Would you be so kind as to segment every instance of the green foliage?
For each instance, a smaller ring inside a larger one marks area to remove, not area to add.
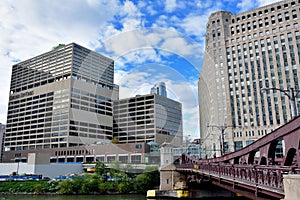
[[[53,189],[53,185],[46,181],[23,181],[21,182],[10,181],[6,182],[0,182],[0,192],[9,193],[32,193],[40,194],[44,192],[52,192],[51,189]]]
[[[103,162],[97,162],[95,166],[95,173],[99,176],[101,176],[106,172],[105,165]]]
[[[126,173],[122,171],[118,171],[114,169],[109,172],[113,176],[113,180],[107,181],[97,174],[87,174],[81,177],[75,177],[72,179],[68,179],[60,181],[51,180],[49,181],[29,181],[15,182],[17,181],[0,182],[0,192],[9,193],[31,193],[40,194],[50,192],[54,193],[58,192],[61,194],[99,194],[116,193],[114,192],[122,193],[126,193],[135,192],[144,193],[148,190],[153,188],[159,185],[159,173],[157,168],[146,168],[143,174],[138,175],[137,177],[133,179],[128,177]],[[106,173],[100,170],[99,173],[106,174]],[[103,166],[100,162],[99,167]]]
[[[118,192],[123,193],[128,193],[134,189],[133,186],[132,182],[126,177],[127,178],[123,179],[123,181],[118,184]]]
[[[64,194],[73,194],[73,190],[71,181],[66,179],[67,180],[62,180],[59,184],[59,193]]]
[[[134,181],[135,185],[135,189],[140,193],[146,193],[147,190],[152,189],[158,186],[160,181],[159,172],[157,168],[149,167],[147,167],[144,171],[144,173],[137,176]]]
[[[37,194],[42,194],[43,193],[43,189],[41,184],[39,183],[35,185],[34,186],[34,193]]]
[[[111,182],[105,181],[107,182],[102,182],[100,183],[98,189],[99,187],[99,192],[102,193],[112,192],[115,191],[114,184],[115,183]]]
[[[72,189],[75,194],[80,194],[80,191],[84,181],[84,178],[82,177],[74,177],[71,181],[72,185]]]
[[[134,181],[135,185],[135,189],[140,193],[144,193],[148,190],[153,188],[150,187],[152,187],[150,183],[151,181],[150,177],[146,174],[141,174],[137,176]]]

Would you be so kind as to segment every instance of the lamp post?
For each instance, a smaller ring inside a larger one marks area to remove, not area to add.
[[[290,88],[285,90],[283,89],[277,88],[271,87],[273,88],[261,88],[262,92],[272,90],[276,90],[281,92],[287,96],[289,98],[291,111],[292,119],[297,116],[297,115],[296,98],[300,91],[300,90],[295,90],[294,88]]]
[[[223,125],[211,125],[208,123],[207,122],[207,127],[217,128],[221,131],[221,135],[220,146],[221,155],[222,157],[225,153],[225,145],[224,136],[225,130],[229,127],[233,127],[235,126],[225,124]]]

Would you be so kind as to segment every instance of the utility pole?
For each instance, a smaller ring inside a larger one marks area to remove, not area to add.
[[[207,127],[217,128],[221,131],[220,140],[220,149],[221,155],[222,157],[225,153],[225,142],[224,138],[225,130],[229,127],[233,127],[235,126],[225,124],[223,125],[211,125],[208,123],[207,122]]]
[[[286,89],[286,90],[278,88],[273,87],[271,88],[261,88],[261,90],[262,92],[272,90],[279,91],[284,94],[289,98],[290,103],[290,107],[291,111],[292,119],[296,117],[297,115],[296,98],[298,95],[300,91],[300,90],[296,90],[293,88]]]

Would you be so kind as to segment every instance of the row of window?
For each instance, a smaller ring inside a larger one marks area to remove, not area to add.
[[[255,46],[256,56],[257,62],[250,61],[251,68],[248,67],[247,50],[252,51],[252,43],[247,44],[243,44],[244,53],[242,54],[241,50],[241,46],[239,45],[236,47],[231,47],[233,56],[235,55],[235,50],[238,49],[239,57],[239,70],[237,70],[237,62],[235,61],[233,66],[234,72],[234,80],[233,77],[233,72],[229,69],[229,74],[231,93],[231,97],[233,100],[233,87],[232,80],[236,81],[236,100],[238,104],[240,100],[238,92],[240,87],[243,92],[243,85],[244,81],[243,77],[243,73],[246,73],[247,86],[251,84],[249,80],[251,73],[253,85],[255,98],[258,95],[255,89],[256,79],[262,79],[262,74],[265,79],[265,85],[266,86],[262,85],[262,81],[259,81],[259,88],[265,87],[269,87],[268,74],[269,69],[273,77],[280,77],[277,79],[272,80],[272,87],[276,87],[276,82],[279,81],[280,87],[284,87],[283,84],[283,80],[286,80],[286,84],[290,87],[293,85],[299,86],[298,85],[298,81],[297,68],[290,70],[290,66],[295,66],[296,68],[296,63],[293,45],[289,45],[290,53],[290,58],[288,61],[287,57],[285,43],[285,38],[283,34],[280,38],[282,50],[282,56],[285,68],[285,78],[283,78],[280,67],[281,62],[280,57],[281,57],[278,50],[278,41],[277,36],[274,36],[273,41],[275,48],[276,60],[277,64],[278,76],[275,76],[274,70],[274,62],[272,56],[272,51],[271,42],[270,38],[267,38],[268,52],[268,56],[266,56],[265,49],[265,40],[255,41]],[[272,111],[268,111],[269,115],[270,124],[273,124],[273,117]],[[260,109],[255,109],[256,115],[258,116],[257,123],[259,123],[260,118],[258,113]],[[289,42],[293,41],[291,33],[287,33]],[[232,115],[234,122],[235,120],[234,104],[232,107]],[[241,96],[243,96],[243,106],[247,103],[244,95],[246,93],[242,93]],[[237,116],[241,116],[239,109],[240,105],[237,104]],[[289,77],[290,77],[290,72],[293,72],[292,77],[293,75],[294,84],[293,84]],[[230,59],[230,48],[226,48],[227,54]],[[297,40],[300,39],[298,30],[295,35]],[[259,54],[258,43],[260,43],[261,49],[261,54]],[[266,118],[267,117],[263,116],[263,123],[266,124]],[[280,118],[276,116],[277,123],[280,123]],[[264,97],[261,97],[261,104],[264,105],[263,101]],[[250,90],[248,94],[248,97],[252,95]],[[298,58],[300,58],[300,48],[298,49],[299,53]],[[267,64],[267,57],[269,57],[269,64]],[[250,54],[250,58],[253,58],[253,54]],[[229,67],[230,68],[231,62],[228,62]],[[251,101],[248,101],[250,106],[251,108]],[[262,114],[266,112],[265,110],[262,110]],[[247,120],[244,116],[244,118],[245,124]],[[241,123],[240,119],[238,119],[238,123]],[[237,72],[239,72],[239,77],[238,79]],[[258,70],[258,76],[255,75]],[[268,100],[269,105],[270,104],[271,100]],[[244,63],[242,60],[242,55],[244,60]],[[257,65],[254,68],[254,63]],[[249,69],[251,69],[250,74],[249,73]],[[250,113],[250,115],[255,115],[252,113]],[[241,83],[237,80],[240,79]],[[231,60],[235,60],[233,57]],[[256,105],[259,102],[255,102]],[[252,112],[250,108],[249,112]],[[245,114],[248,111],[244,111]],[[286,120],[286,116],[283,118]]]
[[[292,10],[290,14],[290,12],[286,12],[283,14],[280,13],[275,16],[275,15],[270,16],[270,18],[268,17],[262,18],[264,19],[255,20],[251,22],[243,23],[234,27],[230,27],[231,35],[242,33],[247,32],[245,31],[255,30],[258,28],[262,28],[269,27],[269,25],[278,25],[278,24],[283,22],[283,20],[287,21],[291,20],[289,19],[295,20],[298,18],[296,10]]]
[[[293,25],[280,26],[271,30],[267,29],[265,31],[259,32],[260,33],[254,32],[253,34],[241,37],[233,38],[229,40],[226,40],[226,45],[233,44],[237,42],[238,43],[242,41],[250,40],[254,38],[261,37],[266,36],[264,35],[274,34],[278,32],[282,32],[286,30],[291,30],[293,28],[297,30],[299,28],[299,24],[298,23],[294,23]]]
[[[257,17],[258,16],[262,17],[260,16],[267,15],[269,13],[271,13],[279,11],[283,9],[288,9],[289,7],[293,7],[300,3],[300,0],[298,0],[298,4],[297,1],[293,1],[289,3],[284,3],[283,5],[279,5],[276,7],[265,8],[264,10],[261,10],[257,12],[249,13],[246,15],[240,16],[236,16],[236,17],[232,19],[232,23],[240,22],[242,20],[246,20]]]
[[[38,145],[33,144],[22,146],[19,145],[15,146],[8,147],[7,146],[6,151],[13,151],[18,150],[16,151],[25,150],[32,150],[41,149],[58,148],[63,148],[67,147],[67,144],[65,143],[57,143],[55,144],[36,144]]]
[[[243,137],[245,133],[246,138],[247,137],[255,136],[255,131],[246,131],[243,135],[243,132],[233,132],[233,137]],[[268,133],[268,131],[266,130],[258,130],[257,133],[258,137],[259,136],[267,135]],[[272,130],[271,131],[272,133]]]
[[[112,127],[111,126],[107,126],[98,124],[89,123],[85,122],[81,122],[72,120],[70,120],[70,124],[72,125],[76,125],[73,127],[80,127],[88,129],[95,129],[103,131],[111,131],[112,129]]]
[[[133,155],[123,156],[118,155],[120,156],[94,156],[89,156],[85,157],[81,156],[73,157],[63,157],[53,158],[55,157],[50,158],[50,163],[65,162],[105,162],[109,162],[107,163],[113,162],[118,160],[118,162],[123,163],[128,163],[130,158],[131,163],[142,163],[141,156],[142,155]],[[71,154],[74,155],[81,155],[79,154]]]
[[[91,59],[99,62],[100,61],[104,63],[106,65],[110,65],[113,60],[97,53],[90,50],[84,47],[80,46],[76,44],[74,44],[74,54],[81,56],[82,59]]]
[[[23,66],[27,66],[26,67],[34,65],[39,66],[44,63],[48,63],[50,61],[55,61],[55,60],[60,58],[63,55],[70,54],[72,51],[72,46],[70,45],[57,49],[56,51],[51,51],[37,56],[28,60],[21,62]]]
[[[142,96],[134,98],[126,99],[124,99],[117,101],[114,102],[114,105],[119,106],[117,105],[125,104],[134,105],[132,106],[137,105],[134,103],[142,102],[149,100],[154,100],[154,95],[150,95],[148,96]]]
[[[34,83],[29,83],[30,81],[27,82],[27,85],[22,83],[21,85],[21,83],[14,85],[12,83],[11,88],[11,94],[18,92],[29,90],[34,88],[38,87],[52,83],[65,80],[72,78],[71,77],[69,72],[65,73],[67,74],[62,74],[58,75],[54,78],[52,77],[47,79],[46,77],[42,78],[41,78]]]

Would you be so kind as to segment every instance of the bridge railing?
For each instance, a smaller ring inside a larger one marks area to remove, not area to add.
[[[279,194],[283,194],[283,174],[296,173],[300,173],[300,171],[293,167],[268,166],[250,165],[233,164],[203,163],[191,162],[189,163],[184,163],[176,166],[177,170],[181,171],[202,174],[216,179],[229,181],[229,182],[242,184],[254,188],[261,188],[268,191],[272,191]]]

